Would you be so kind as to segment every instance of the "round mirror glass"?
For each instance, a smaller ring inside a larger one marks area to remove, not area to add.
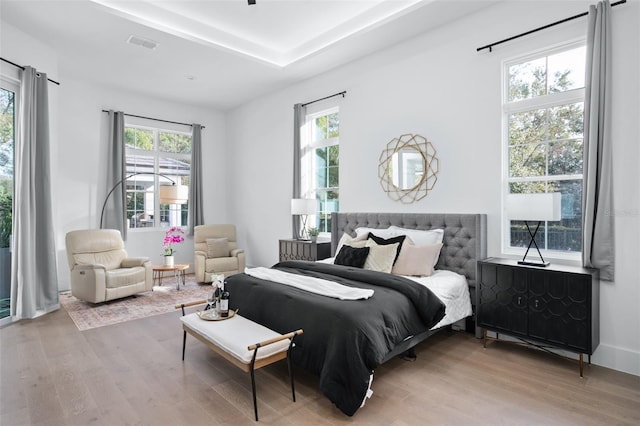
[[[421,183],[424,176],[425,162],[422,153],[413,147],[405,147],[394,152],[388,166],[393,185],[398,188],[404,190],[413,188]]]

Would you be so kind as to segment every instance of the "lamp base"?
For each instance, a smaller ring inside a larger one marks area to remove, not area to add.
[[[517,263],[521,265],[531,266],[542,267],[546,267],[551,264],[549,263],[551,262],[532,262],[521,260],[517,262]]]

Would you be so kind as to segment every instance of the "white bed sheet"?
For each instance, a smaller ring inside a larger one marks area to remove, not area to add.
[[[448,270],[435,270],[431,276],[427,277],[403,276],[427,287],[442,301],[445,306],[445,316],[441,321],[431,328],[432,330],[452,324],[460,320],[472,315],[472,308],[468,284],[465,276]],[[324,263],[333,263],[334,258],[329,258],[318,261]]]

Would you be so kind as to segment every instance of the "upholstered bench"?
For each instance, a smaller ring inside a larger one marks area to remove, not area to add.
[[[196,312],[185,315],[185,307],[207,303],[203,300],[174,306],[182,309],[183,339],[182,358],[184,362],[187,332],[195,337],[221,356],[244,371],[250,373],[253,397],[255,420],[258,421],[255,378],[255,370],[286,358],[288,365],[293,400],[295,403],[295,392],[293,374],[291,366],[290,355],[295,336],[302,334],[302,329],[297,330],[283,335],[237,314],[225,320],[209,321],[201,319]]]

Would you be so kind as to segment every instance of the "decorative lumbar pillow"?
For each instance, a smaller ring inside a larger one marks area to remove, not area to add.
[[[337,265],[351,266],[359,268],[363,267],[367,258],[369,254],[370,248],[368,247],[356,248],[346,245],[344,245],[340,250],[337,255],[333,263]]]
[[[207,249],[207,258],[211,258],[228,257],[230,252],[229,247],[229,243],[227,238],[210,238],[206,239]]]
[[[383,245],[398,244],[396,251],[396,255],[394,259],[394,263],[396,262],[402,246],[405,239],[406,239],[406,235],[402,235],[386,239],[378,236],[370,232],[368,238],[373,240],[379,245]]]
[[[365,246],[366,236],[362,237],[352,237],[347,233],[345,231],[339,241],[336,249],[336,253],[339,253],[343,245],[348,245],[354,247],[360,248]]]
[[[412,244],[406,243],[402,246],[399,256],[392,269],[392,273],[399,275],[422,276],[429,276],[433,274],[434,268],[441,249],[443,245],[442,243],[418,246]]]
[[[390,273],[392,269],[397,253],[398,243],[384,245],[380,245],[371,239],[367,239],[365,246],[370,248],[370,251],[364,265],[364,269],[372,270],[382,272]]]

